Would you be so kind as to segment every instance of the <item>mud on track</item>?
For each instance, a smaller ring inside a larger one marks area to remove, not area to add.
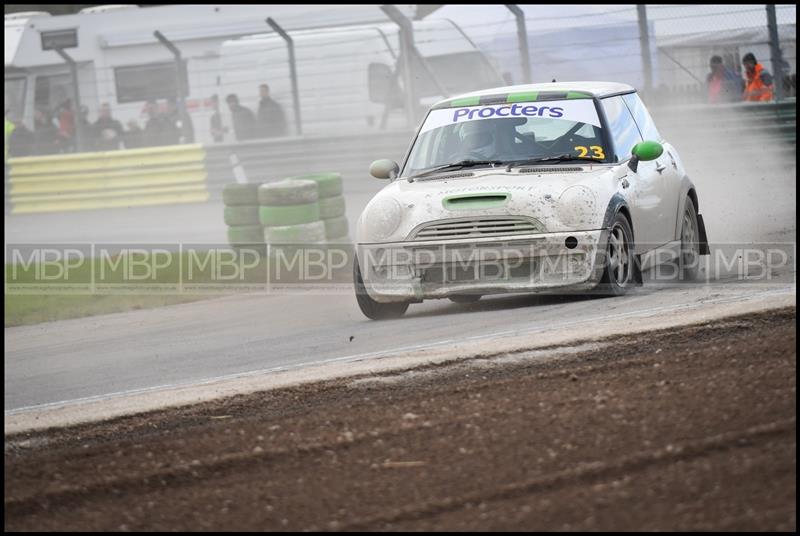
[[[612,339],[564,352],[539,350],[371,377],[331,381],[62,430],[5,437],[5,530],[316,530],[639,529],[796,530],[796,310],[792,308],[667,331]]]

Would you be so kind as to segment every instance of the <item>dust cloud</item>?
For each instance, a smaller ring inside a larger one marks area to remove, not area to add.
[[[711,244],[742,244],[783,243],[796,242],[796,154],[794,146],[778,135],[775,117],[757,117],[755,113],[739,105],[723,106],[689,105],[683,108],[655,106],[648,103],[661,134],[677,149],[697,190],[699,202]]]

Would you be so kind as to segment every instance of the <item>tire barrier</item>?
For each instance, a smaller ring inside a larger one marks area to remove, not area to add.
[[[248,246],[263,246],[264,242],[263,229],[259,215],[258,192],[260,184],[254,183],[241,184],[237,183],[230,183],[223,187],[222,196],[224,204],[224,220],[228,228],[227,233],[229,242],[233,247]]]
[[[260,223],[266,227],[307,224],[320,220],[320,212],[318,202],[299,205],[273,206],[261,206],[259,211]]]
[[[286,179],[275,182],[262,184],[258,189],[258,201],[261,206],[275,206],[298,205],[316,203],[319,199],[317,182],[307,180],[299,180]]]
[[[227,233],[230,244],[235,246],[248,245],[262,245],[264,242],[264,229],[259,225],[253,226],[229,226]]]
[[[318,173],[291,177],[290,180],[310,180],[316,182],[318,187],[319,197],[320,199],[333,197],[342,195],[343,189],[341,174],[337,173]]]
[[[228,206],[224,207],[224,220],[227,225],[231,226],[254,225],[260,225],[259,212],[259,206],[243,205],[238,206]]]
[[[335,242],[340,241],[346,241],[349,235],[348,220],[344,216],[340,217],[334,218],[324,220],[326,238],[331,241]]]
[[[276,253],[280,251],[293,256],[299,244],[319,244],[325,242],[325,228],[320,216],[318,184],[314,181],[297,179],[285,179],[277,182],[264,184],[259,188],[260,214],[261,222],[264,227],[264,241],[272,247],[271,252]]]
[[[239,206],[243,205],[258,206],[258,189],[260,185],[256,183],[248,184],[231,183],[224,186],[223,191],[223,201],[226,206]]]
[[[284,226],[265,227],[263,232],[265,241],[270,244],[321,244],[325,242],[325,224],[320,220],[303,224]]]
[[[325,198],[319,200],[319,204],[320,218],[324,220],[328,219],[341,217],[345,215],[346,207],[344,198],[340,195],[335,197]]]
[[[86,210],[106,208],[196,202],[205,202],[210,198],[206,183],[205,152],[200,144],[73,154],[12,158],[8,160],[11,207],[11,214]]]
[[[326,239],[333,243],[340,242],[349,242],[349,232],[347,220],[345,216],[346,208],[344,197],[342,196],[343,184],[340,173],[316,173],[292,177],[290,180],[301,181],[313,181],[317,184],[319,193],[319,207],[320,217],[325,224]]]
[[[349,226],[345,215],[346,205],[342,194],[342,181],[340,173],[319,173],[264,183],[228,184],[223,187],[222,196],[225,203],[224,219],[228,227],[229,243],[235,247],[243,245],[272,244],[274,250],[286,251],[304,244],[344,243],[349,242]]]

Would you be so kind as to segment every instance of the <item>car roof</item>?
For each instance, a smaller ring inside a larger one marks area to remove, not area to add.
[[[491,104],[496,102],[514,102],[563,99],[588,98],[601,98],[612,95],[634,92],[635,88],[626,84],[611,82],[589,81],[574,82],[529,84],[500,87],[465,93],[445,99],[435,104],[432,108],[439,108],[485,104]]]

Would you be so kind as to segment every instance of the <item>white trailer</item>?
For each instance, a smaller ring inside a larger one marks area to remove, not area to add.
[[[32,126],[34,108],[39,107],[52,111],[72,94],[69,68],[54,50],[42,50],[41,32],[77,29],[78,46],[64,50],[78,63],[81,102],[88,107],[90,121],[96,119],[100,103],[110,103],[115,118],[126,124],[131,118],[144,123],[143,106],[148,99],[164,99],[175,96],[175,65],[172,54],[154,37],[153,32],[158,29],[179,48],[186,63],[187,107],[193,121],[197,142],[211,141],[208,125],[211,112],[209,96],[220,92],[219,60],[221,44],[226,40],[267,30],[266,18],[270,16],[290,32],[298,29],[386,21],[386,17],[377,5],[336,6],[270,5],[169,5],[141,8],[131,5],[94,7],[75,15],[53,16],[40,12],[5,15],[5,111],[20,115],[28,126]],[[400,7],[407,16],[412,16],[414,8],[410,5]],[[255,94],[257,86],[248,89]]]
[[[295,53],[302,134],[334,134],[338,132],[357,132],[408,125],[403,96],[403,66],[398,25],[387,23],[291,32]],[[448,19],[413,22],[414,41],[418,56],[412,56],[414,94],[420,105],[419,114],[429,105],[449,95],[503,84],[500,75],[464,33]],[[249,36],[224,42],[221,49],[220,75],[222,92],[220,98],[227,125],[232,123],[224,99],[227,94],[237,94],[241,104],[255,112],[258,107],[258,84],[268,83],[272,97],[283,106],[291,132],[295,132],[292,89],[286,42],[278,35],[270,33]],[[421,119],[416,113],[411,128]]]

